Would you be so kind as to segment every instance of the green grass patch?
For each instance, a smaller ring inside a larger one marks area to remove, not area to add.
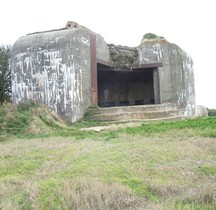
[[[24,157],[19,157],[13,158],[15,157],[4,158],[6,159],[1,160],[0,165],[1,165],[0,174],[0,178],[4,179],[8,178],[12,179],[13,178],[17,178],[21,176],[31,175],[33,171],[40,167],[42,162],[41,158],[36,158],[29,156],[22,156]]]
[[[126,134],[136,135],[151,136],[152,134],[161,133],[165,133],[172,130],[178,131],[179,130],[190,129],[194,130],[197,135],[207,137],[212,137],[212,138],[216,137],[216,117],[207,118],[209,117],[205,118],[190,119],[182,121],[166,122],[155,123],[147,124],[142,124],[142,126],[129,128],[122,129],[121,131],[115,131],[117,132],[128,133]]]
[[[62,127],[58,124],[56,123],[54,119],[50,118],[52,119],[48,118],[45,114],[39,114],[39,118],[48,126],[56,129],[57,128],[62,129]]]
[[[32,209],[32,202],[28,196],[28,194],[24,191],[19,191],[21,192],[16,192],[16,193],[10,196],[10,198],[6,198],[6,200],[4,200],[1,202],[0,203],[0,208],[3,209],[16,209],[20,208],[23,209],[28,210]]]
[[[32,209],[32,203],[26,192],[21,192],[16,195],[12,197],[12,202],[17,205],[22,206],[23,209],[28,210]]]
[[[29,104],[27,107],[23,105],[21,105],[17,107],[13,107],[13,105],[11,104],[5,104],[2,106],[0,106],[0,135],[3,134],[12,134],[14,135],[19,134],[23,134],[23,133],[29,126],[32,120],[32,115],[33,114],[29,113]]]
[[[215,176],[216,178],[216,166],[204,166],[199,169],[206,175],[213,176]]]
[[[129,187],[132,191],[133,192],[140,196],[144,196],[148,199],[152,201],[156,201],[157,200],[157,196],[155,194],[151,189],[150,187],[146,186],[143,182],[136,178],[129,178],[121,180],[121,183]]]
[[[39,204],[38,207],[41,209],[47,209],[45,210],[52,209],[60,209],[59,207],[63,206],[62,205],[62,198],[57,194],[55,192],[58,187],[60,187],[61,183],[59,180],[52,178],[48,178],[50,179],[46,179],[40,182],[40,190],[41,192],[37,200]]]

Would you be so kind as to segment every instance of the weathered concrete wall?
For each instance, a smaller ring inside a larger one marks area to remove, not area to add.
[[[163,66],[158,68],[160,85],[160,103],[170,103],[177,104],[178,109],[185,109],[185,116],[191,116],[195,114],[195,97],[194,82],[193,63],[191,57],[178,47],[177,45],[166,42],[154,41],[150,42],[144,42],[138,47],[139,57],[139,64],[145,64],[161,62]]]
[[[13,46],[12,51],[12,94],[13,102],[16,104],[31,100],[46,104],[58,113],[62,115],[72,122],[74,122],[83,117],[86,110],[92,103],[92,98],[103,97],[100,92],[97,97],[97,61],[103,66],[107,66],[107,70],[112,69],[118,71],[124,70],[133,71],[133,69],[140,68],[144,64],[162,63],[162,67],[150,67],[153,75],[153,81],[146,81],[144,85],[143,80],[130,81],[127,86],[119,86],[119,82],[112,78],[113,81],[107,81],[109,87],[114,88],[115,96],[111,101],[126,100],[130,100],[131,94],[138,99],[155,97],[155,103],[168,104],[174,105],[180,110],[185,110],[185,116],[193,116],[195,113],[195,99],[193,65],[191,57],[181,50],[177,45],[169,43],[165,40],[144,41],[136,48],[108,45],[101,36],[74,22],[68,22],[66,28],[28,35],[19,39]],[[95,92],[94,97],[92,97],[93,93],[93,88]],[[107,85],[105,82],[101,85]],[[124,90],[128,88],[129,92]],[[95,44],[95,36],[96,38],[96,47]]]
[[[100,59],[106,62],[110,63],[112,62],[109,49],[106,42],[105,42],[104,38],[98,35],[96,35],[96,51],[97,59]]]
[[[91,103],[91,76],[90,39],[90,31],[83,28],[76,29],[72,29],[60,30],[34,34],[22,37],[13,45],[12,68],[12,82],[13,102],[16,104],[29,100],[33,100],[47,105],[58,113],[64,116],[72,122],[83,117],[83,115],[86,109]],[[102,38],[98,36],[101,45],[105,45]]]

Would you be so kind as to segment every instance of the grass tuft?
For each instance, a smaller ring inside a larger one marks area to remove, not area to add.
[[[61,208],[72,209],[101,209],[122,209],[137,208],[145,205],[146,200],[137,196],[130,192],[127,188],[120,184],[116,183],[109,184],[105,184],[96,180],[81,178],[77,180],[71,181],[63,183],[63,187],[57,189],[56,193],[62,195],[59,197],[63,197],[65,205],[62,205]]]

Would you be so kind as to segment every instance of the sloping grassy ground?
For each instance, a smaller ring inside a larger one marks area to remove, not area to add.
[[[90,131],[80,131],[79,128],[99,124],[93,121],[84,121],[71,125],[65,123],[45,107],[34,104],[24,104],[15,109],[12,105],[8,104],[0,108],[0,209],[212,209],[216,209],[216,117],[202,118],[191,120],[145,124],[138,127],[109,131],[96,132]]]

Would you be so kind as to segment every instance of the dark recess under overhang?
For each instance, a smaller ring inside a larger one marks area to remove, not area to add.
[[[161,67],[163,65],[161,63],[153,64],[148,64],[142,65],[132,69],[115,69],[112,67],[102,64],[102,62],[97,64],[97,75],[98,97],[98,105],[101,107],[126,106],[135,105],[156,104],[160,103],[159,88],[158,67]]]

